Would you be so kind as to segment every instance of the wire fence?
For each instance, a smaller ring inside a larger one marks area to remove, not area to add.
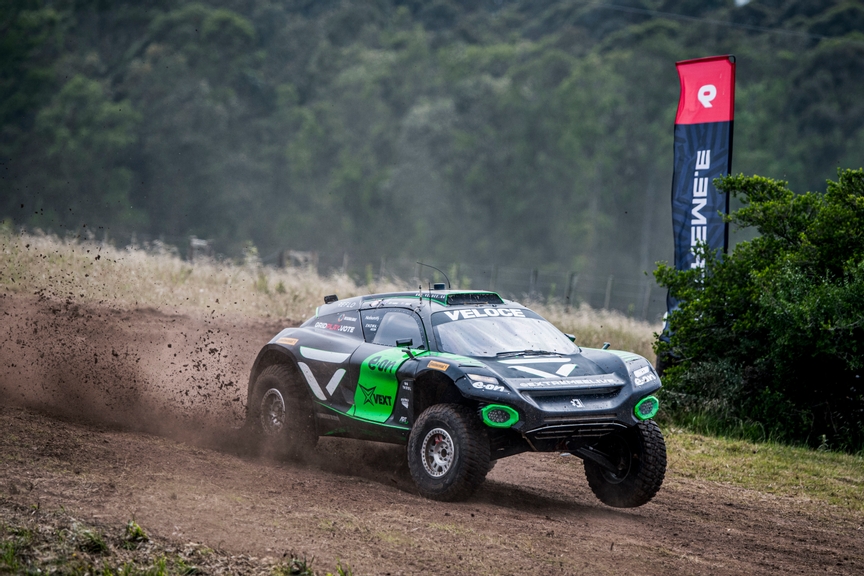
[[[666,290],[658,286],[652,277],[641,273],[616,274],[605,276],[507,266],[432,262],[425,266],[408,259],[389,259],[382,257],[376,265],[352,262],[349,267],[348,256],[319,255],[315,252],[304,252],[285,249],[256,258],[264,265],[278,268],[291,267],[309,268],[323,274],[338,272],[347,273],[358,282],[370,284],[376,281],[386,281],[403,285],[408,289],[427,287],[432,283],[449,281],[452,288],[491,290],[508,299],[576,307],[584,303],[596,309],[614,310],[633,317],[654,322],[660,320],[666,311]],[[225,257],[214,251],[213,242],[193,236],[160,237],[155,240],[144,233],[126,238],[112,238],[111,242],[116,245],[126,244],[147,249],[157,244],[190,261],[202,257],[221,260]]]
[[[666,311],[666,291],[657,285],[653,278],[646,275],[613,275],[603,276],[517,267],[490,265],[475,265],[463,263],[445,263],[428,263],[446,273],[453,289],[481,289],[495,291],[505,298],[526,301],[537,301],[576,307],[584,302],[594,308],[619,311],[629,316],[651,321],[659,320]],[[444,275],[430,268],[406,259],[388,259],[382,258],[374,272],[368,264],[365,272],[367,281],[380,279],[408,285],[426,287],[433,282],[446,282]]]

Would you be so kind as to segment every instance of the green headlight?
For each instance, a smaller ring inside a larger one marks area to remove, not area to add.
[[[492,404],[484,407],[481,412],[484,423],[489,426],[495,428],[508,428],[517,423],[519,419],[519,415],[517,411],[509,406]]]
[[[653,396],[647,396],[637,403],[634,408],[634,415],[640,420],[647,420],[654,417],[657,413],[659,409],[659,400]]]

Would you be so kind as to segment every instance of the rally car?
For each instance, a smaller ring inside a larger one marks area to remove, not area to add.
[[[653,418],[660,404],[654,394],[661,386],[653,366],[643,357],[627,352],[582,347],[532,310],[492,292],[444,290],[440,284],[428,291],[376,294],[339,300],[328,295],[314,316],[298,327],[281,330],[258,354],[250,374],[246,421],[269,450],[296,456],[312,449],[321,435],[407,444],[408,469],[421,495],[438,500],[466,499],[478,488],[497,459],[525,452],[566,452],[582,458],[588,483],[599,500],[614,507],[634,507],[647,503],[660,489],[666,470],[665,442]]]

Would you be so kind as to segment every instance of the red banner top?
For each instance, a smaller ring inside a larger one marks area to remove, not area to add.
[[[675,124],[695,124],[732,121],[734,116],[735,60],[734,56],[724,55],[677,62],[676,67],[679,75],[681,90]]]

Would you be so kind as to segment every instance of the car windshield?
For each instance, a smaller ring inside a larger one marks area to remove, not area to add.
[[[488,307],[438,312],[432,315],[433,331],[441,351],[473,357],[492,357],[523,353],[532,354],[545,353],[570,355],[579,352],[578,347],[569,340],[564,334],[540,316],[527,309]]]

